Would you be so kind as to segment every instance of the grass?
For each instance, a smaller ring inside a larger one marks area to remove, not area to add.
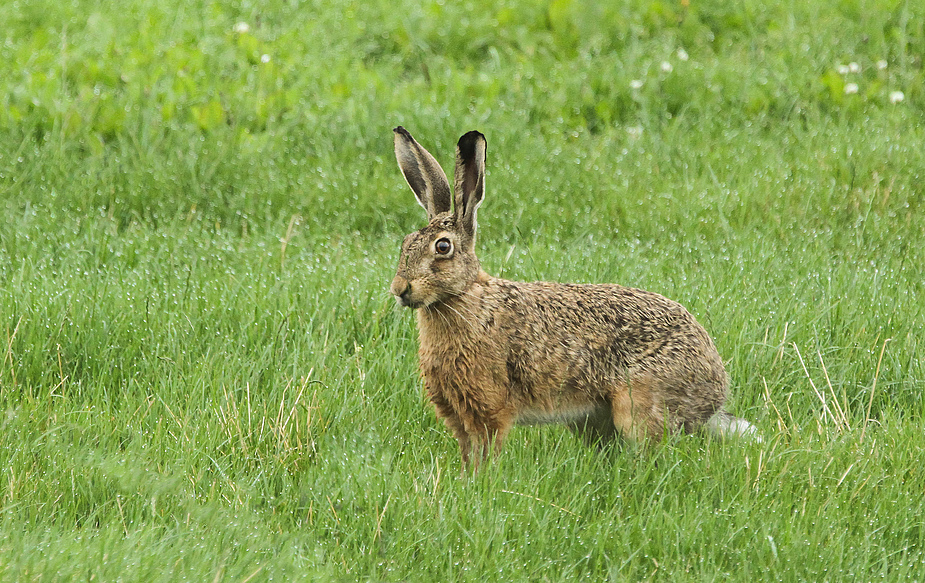
[[[22,0],[7,7],[0,39],[0,474],[0,580],[362,580],[921,580],[925,559],[922,327],[925,141],[923,71],[925,12],[916,2],[627,2],[589,11],[576,2],[347,3],[45,2]],[[448,167],[456,137],[475,127],[488,136],[488,193],[480,212],[479,254],[487,271],[510,278],[616,282],[655,290],[684,303],[712,333],[733,379],[732,411],[758,424],[764,443],[719,443],[701,435],[678,437],[650,451],[589,450],[562,428],[516,428],[492,467],[475,478],[459,478],[457,445],[426,404],[416,370],[416,336],[411,313],[395,307],[387,292],[402,235],[424,221],[393,160],[390,129],[403,124]]]

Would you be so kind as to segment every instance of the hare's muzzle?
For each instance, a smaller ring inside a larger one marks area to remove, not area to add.
[[[403,306],[410,307],[412,303],[410,298],[411,290],[411,285],[409,281],[403,277],[396,275],[391,284],[390,288],[390,292],[395,296],[397,301]]]

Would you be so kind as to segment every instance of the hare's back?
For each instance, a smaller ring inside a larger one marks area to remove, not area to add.
[[[702,326],[681,304],[656,293],[614,284],[567,284],[551,282],[524,283],[495,280],[492,284],[494,301],[506,314],[506,333],[529,346],[566,346],[596,351],[605,350],[628,366],[639,358],[663,352],[669,355],[685,353],[700,359],[719,360],[714,344]]]
[[[677,328],[703,328],[681,304],[655,292],[613,284],[571,284],[551,282],[537,282],[525,283],[505,282],[500,287],[502,293],[516,296],[528,306],[537,306],[537,317],[552,319],[559,324],[568,324],[579,327],[632,329],[641,332],[664,333]]]

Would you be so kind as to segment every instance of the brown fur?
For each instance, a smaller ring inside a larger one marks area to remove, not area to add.
[[[448,209],[448,182],[436,162],[403,128],[396,128],[396,154],[401,168],[428,214],[429,225],[405,238],[391,290],[400,304],[417,309],[420,366],[429,398],[459,443],[463,464],[477,466],[501,445],[514,423],[564,422],[591,441],[610,438],[617,434],[634,441],[659,440],[665,432],[694,431],[720,411],[727,395],[728,381],[720,356],[705,330],[683,306],[655,293],[609,284],[521,283],[494,278],[482,271],[474,251],[476,209],[484,193],[485,137],[473,131],[463,136],[457,149],[455,212]],[[450,253],[439,253],[437,242],[446,239],[452,246]],[[426,194],[437,191],[439,200]]]

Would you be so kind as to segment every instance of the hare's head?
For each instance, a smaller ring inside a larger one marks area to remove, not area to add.
[[[468,132],[460,138],[456,151],[455,184],[455,197],[451,196],[450,186],[446,176],[432,155],[419,145],[403,127],[397,127],[395,131],[395,151],[400,169],[419,202],[427,212],[428,226],[406,236],[402,245],[398,269],[390,288],[400,305],[414,308],[430,306],[466,292],[479,275],[480,267],[474,251],[476,231],[476,211],[484,196],[484,181],[486,141],[481,133],[474,131]]]

